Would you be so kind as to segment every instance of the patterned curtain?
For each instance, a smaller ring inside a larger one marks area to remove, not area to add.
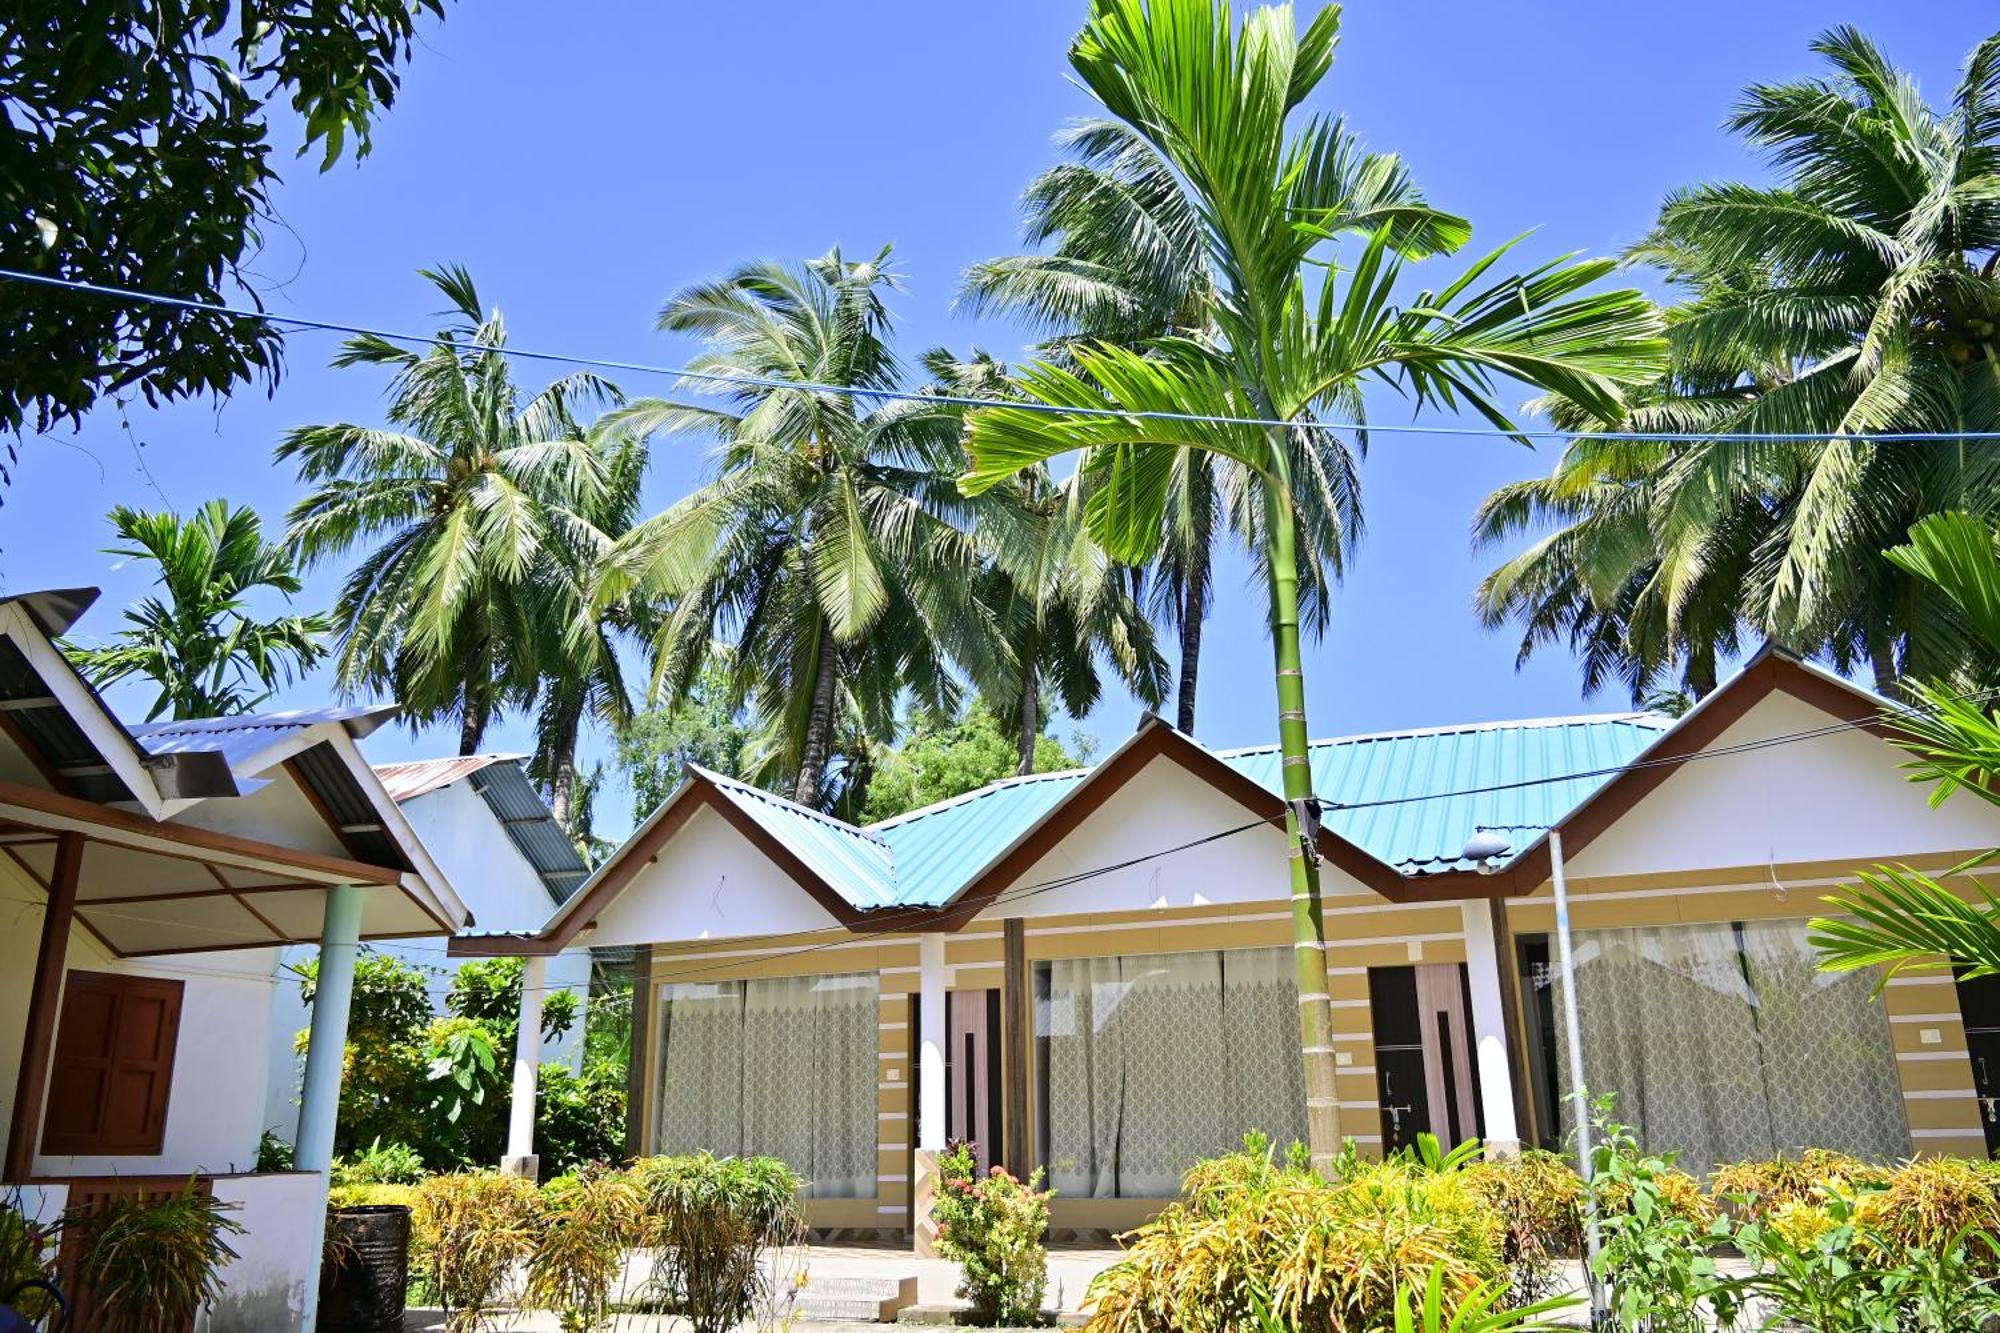
[[[1285,949],[1058,960],[1050,965],[1047,995],[1040,1009],[1038,1036],[1046,1039],[1047,1155],[1051,1185],[1072,1197],[1163,1198],[1177,1193],[1181,1175],[1199,1159],[1237,1147],[1245,1130],[1259,1129],[1283,1144],[1304,1133],[1302,1072],[1296,1046],[1296,994]]]
[[[785,1161],[808,1182],[808,1193],[823,1197],[869,1197],[875,1194],[879,978],[875,973],[838,976],[782,978],[668,987],[661,1024],[662,1072],[655,1142],[663,1154],[705,1150],[724,1155],[770,1155]]]
[[[663,1051],[654,1140],[659,1152],[672,1155],[706,1151],[726,1156],[742,1152],[742,984],[731,982],[675,985],[663,989],[659,1027]]]
[[[1902,1106],[1885,1016],[1867,1001],[1869,978],[1820,979],[1800,921],[1576,932],[1577,998],[1587,1086],[1593,1095],[1615,1093],[1614,1118],[1633,1127],[1648,1150],[1676,1152],[1683,1169],[1704,1175],[1718,1163],[1758,1159],[1811,1145],[1890,1157],[1906,1149]],[[1557,1084],[1567,1094],[1569,1051],[1559,973],[1549,991],[1556,1018]],[[1565,1098],[1560,1110],[1565,1135],[1574,1131],[1575,1106]]]
[[[1769,1090],[1778,1149],[1794,1154],[1809,1146],[1839,1149],[1867,1159],[1896,1159],[1911,1151],[1906,1116],[1889,1023],[1881,1004],[1872,1000],[1875,973],[1822,973],[1801,922],[1746,922],[1743,932],[1748,971],[1759,1000]]]

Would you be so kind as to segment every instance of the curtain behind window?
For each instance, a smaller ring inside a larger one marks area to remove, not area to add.
[[[1051,963],[1038,1019],[1039,1036],[1046,1039],[1042,1076],[1047,1080],[1047,1156],[1052,1186],[1071,1197],[1170,1197],[1178,1191],[1180,1176],[1199,1159],[1237,1147],[1245,1130],[1261,1130],[1282,1146],[1304,1135],[1302,1071],[1296,1047],[1297,1001],[1287,950],[1250,950],[1062,960]]]
[[[661,1076],[655,1141],[661,1153],[712,1152],[721,1155],[766,1155],[781,1158],[808,1182],[808,1194],[824,1197],[868,1197],[875,1194],[878,1044],[878,977],[872,973],[670,986],[663,1007]]]
[[[1868,998],[1872,982],[1867,976],[1820,979],[1800,921],[1576,932],[1577,996],[1587,1084],[1593,1094],[1615,1093],[1614,1119],[1632,1126],[1648,1150],[1677,1152],[1682,1168],[1703,1175],[1716,1165],[1824,1146],[1875,1159],[1907,1153],[1908,1141],[1886,1017]],[[1556,1021],[1558,1085],[1567,1090],[1569,1051],[1559,973],[1549,990]],[[1559,1109],[1565,1135],[1574,1132],[1575,1107],[1566,1098]]]

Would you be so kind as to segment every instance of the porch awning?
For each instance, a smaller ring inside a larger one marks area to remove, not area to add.
[[[315,942],[323,927],[325,891],[333,885],[350,884],[363,888],[363,938],[392,938],[449,933],[453,914],[418,873],[311,852],[178,823],[164,823],[83,799],[0,781],[0,851],[47,892],[54,875],[58,835],[71,831],[83,835],[74,916],[106,948],[122,958]]]

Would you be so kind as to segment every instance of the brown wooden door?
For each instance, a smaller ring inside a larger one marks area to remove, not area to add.
[[[182,982],[168,979],[73,971],[66,978],[42,1135],[42,1152],[52,1155],[151,1155],[161,1151],[172,1076],[183,990]]]

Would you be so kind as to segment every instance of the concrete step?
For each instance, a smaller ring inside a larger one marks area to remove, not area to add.
[[[915,1275],[899,1277],[819,1277],[810,1275],[800,1290],[793,1308],[799,1318],[805,1321],[894,1323],[901,1311],[917,1302],[918,1281]]]

